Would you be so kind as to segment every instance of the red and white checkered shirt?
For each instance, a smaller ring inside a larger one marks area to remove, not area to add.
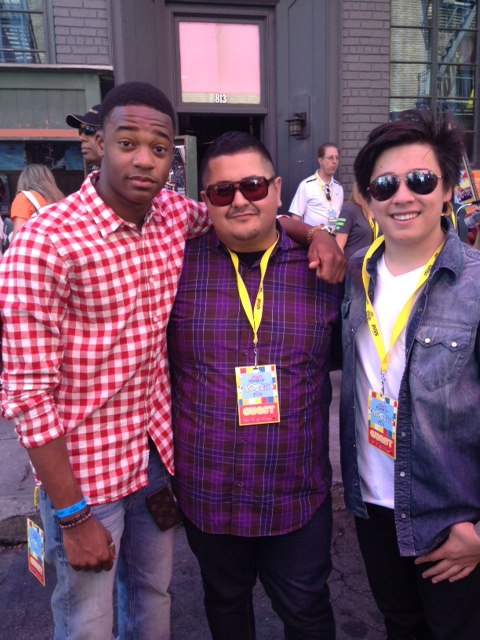
[[[20,442],[27,448],[42,446],[61,435],[65,436],[73,472],[85,495],[92,504],[110,502],[130,494],[147,483],[148,433],[155,443],[168,470],[173,474],[173,450],[165,332],[182,267],[185,239],[201,232],[208,224],[204,206],[165,189],[156,197],[141,229],[119,217],[101,199],[94,187],[98,172],[87,178],[78,192],[53,205],[25,225],[0,263],[0,298],[3,323],[4,389],[3,408],[6,418],[14,418]]]

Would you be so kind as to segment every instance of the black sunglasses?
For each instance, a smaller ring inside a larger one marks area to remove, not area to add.
[[[79,135],[82,135],[91,136],[95,135],[98,130],[98,128],[94,126],[87,125],[79,128]]]
[[[400,185],[400,181],[403,179],[409,190],[418,195],[427,195],[433,192],[442,176],[437,176],[433,171],[425,169],[419,169],[410,171],[402,177],[394,174],[389,174],[381,176],[372,181],[368,188],[371,197],[380,202],[385,201],[392,197],[397,191]]]
[[[233,201],[237,190],[239,190],[245,199],[251,202],[260,200],[266,197],[268,193],[269,186],[274,180],[276,176],[269,179],[265,177],[254,177],[246,178],[238,182],[223,182],[207,186],[205,190],[207,196],[212,205],[217,206],[225,206],[230,205]]]

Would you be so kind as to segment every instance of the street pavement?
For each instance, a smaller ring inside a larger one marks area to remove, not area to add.
[[[47,566],[46,587],[42,587],[28,572],[25,539],[25,515],[38,519],[33,508],[33,478],[26,454],[18,444],[12,424],[0,418],[0,640],[49,640],[52,636],[52,623],[49,601],[55,582],[54,570]],[[338,398],[340,375],[334,372],[332,379],[334,389],[330,423],[331,436],[330,448],[333,470],[334,524],[332,546],[333,569],[329,581],[337,628],[337,640],[363,639],[368,640],[383,640],[385,636],[381,617],[370,593],[355,535],[353,520],[344,509],[339,460],[338,431]],[[209,640],[210,636],[203,609],[203,592],[197,563],[187,544],[183,528],[177,530],[174,571],[170,590],[172,595],[172,640]],[[257,633],[257,640],[281,640],[283,636],[282,625],[262,587],[259,583],[255,589],[254,599]]]

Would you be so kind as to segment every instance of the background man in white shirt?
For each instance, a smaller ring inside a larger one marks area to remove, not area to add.
[[[290,214],[295,218],[302,220],[307,224],[314,226],[322,225],[328,227],[333,231],[335,230],[336,222],[343,203],[344,194],[342,186],[333,177],[339,167],[339,149],[334,143],[325,143],[319,146],[317,154],[317,160],[319,167],[315,173],[302,181],[298,187],[289,209]]]

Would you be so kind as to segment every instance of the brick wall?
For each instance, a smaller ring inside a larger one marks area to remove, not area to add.
[[[112,65],[111,49],[109,41],[109,30],[107,4],[108,0],[53,0],[53,14],[56,54],[56,63],[61,64],[102,65]]]
[[[353,163],[358,151],[364,143],[368,134],[376,125],[389,119],[389,70],[390,48],[390,0],[377,0],[369,1],[343,0],[342,22],[341,87],[342,103],[340,128],[341,134],[342,169],[342,180],[348,197],[350,193],[353,176]]]

